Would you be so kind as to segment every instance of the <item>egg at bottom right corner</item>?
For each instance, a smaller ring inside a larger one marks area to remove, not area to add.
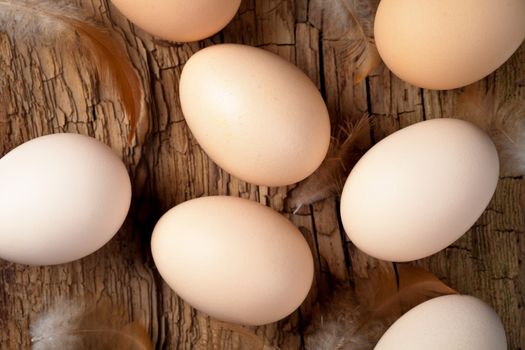
[[[379,350],[479,350],[507,350],[507,342],[502,322],[496,312],[484,302],[472,296],[458,295],[449,295],[432,299],[413,308],[394,323],[383,336],[374,349]]]
[[[348,237],[362,251],[381,260],[401,262],[416,260],[435,254],[457,240],[475,224],[489,204],[495,192],[499,178],[499,159],[495,145],[487,134],[471,123],[454,118],[439,118],[416,123],[393,133],[376,144],[359,160],[347,179],[341,197],[341,219]]]

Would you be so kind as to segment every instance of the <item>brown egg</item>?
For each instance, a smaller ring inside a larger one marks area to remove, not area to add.
[[[243,180],[257,185],[282,186],[298,182],[310,175],[319,167],[327,152],[330,140],[330,123],[326,106],[318,89],[302,71],[286,60],[265,50],[244,45],[224,44],[206,48],[193,55],[186,64],[181,75],[180,90],[181,105],[187,123],[196,139],[209,157],[225,170]]]
[[[483,78],[497,69],[516,51],[525,38],[525,1],[518,0],[381,0],[375,20],[375,37],[378,50],[384,62],[393,73],[402,79],[416,86],[431,89],[451,89],[465,86]]]
[[[261,325],[277,321],[295,311],[308,294],[313,278],[313,258],[308,244],[298,229],[288,220],[273,210],[258,203],[235,197],[216,196],[196,199],[185,202],[168,211],[158,222],[153,233],[151,247],[154,260],[160,274],[167,283],[178,295],[195,308],[209,315],[224,321],[248,325]]]
[[[112,0],[113,4],[132,22],[138,26],[151,34],[167,40],[182,42],[187,42],[200,40],[206,38],[215,34],[225,27],[232,19],[240,6],[240,0],[118,0]]]

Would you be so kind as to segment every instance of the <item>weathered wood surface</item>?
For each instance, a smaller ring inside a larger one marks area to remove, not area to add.
[[[350,65],[342,56],[342,47],[332,40],[323,40],[323,33],[330,24],[316,4],[308,0],[244,0],[234,21],[221,33],[203,42],[171,45],[155,39],[127,22],[116,9],[103,0],[75,0],[111,28],[114,34],[125,42],[131,57],[147,88],[151,114],[139,125],[139,136],[131,146],[127,144],[129,124],[123,116],[123,107],[115,101],[102,100],[97,91],[97,77],[75,69],[67,52],[59,52],[53,48],[41,49],[11,41],[5,33],[0,34],[0,155],[29,139],[45,134],[68,131],[91,135],[107,143],[122,156],[131,171],[134,187],[134,203],[125,226],[107,246],[81,261],[54,267],[29,267],[0,262],[0,349],[29,349],[28,326],[40,312],[61,299],[93,298],[112,302],[126,308],[129,317],[146,325],[158,349],[246,349],[242,336],[223,329],[219,323],[190,308],[163,283],[154,267],[149,250],[149,239],[154,223],[166,210],[183,201],[205,195],[225,194],[257,200],[282,212],[287,189],[252,186],[230,176],[211,162],[196,143],[184,122],[177,94],[178,79],[185,61],[202,47],[222,42],[234,42],[257,46],[275,52],[298,65],[320,87],[329,107],[334,131],[341,122],[369,112],[375,120],[370,135],[373,144],[401,127],[426,119],[455,116],[457,91],[439,92],[417,89],[399,80],[382,66],[361,84],[354,85]],[[477,296],[494,306],[504,321],[511,349],[525,349],[525,241],[523,237],[525,216],[525,181],[521,178],[502,178],[495,196],[488,209],[472,230],[446,250],[419,262],[460,292]],[[316,257],[316,278],[310,295],[300,310],[284,321],[255,330],[270,344],[286,349],[298,349],[314,303],[336,285],[366,277],[368,268],[379,263],[361,253],[347,240],[338,221],[337,199],[333,198],[304,209],[296,215],[287,214],[302,231],[309,242]],[[499,70],[478,84],[494,86],[499,103],[514,94],[525,95],[525,88],[514,83],[525,75],[525,45]]]

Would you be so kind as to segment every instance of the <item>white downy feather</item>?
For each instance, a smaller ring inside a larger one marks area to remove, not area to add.
[[[86,349],[109,350],[153,350],[149,336],[143,327],[135,322],[129,322],[119,308],[108,304],[87,306],[83,303],[76,303],[62,300],[46,311],[41,313],[35,321],[31,324],[30,331],[32,350],[45,350],[68,349],[82,350]]]

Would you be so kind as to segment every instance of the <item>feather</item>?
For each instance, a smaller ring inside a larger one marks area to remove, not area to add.
[[[313,321],[310,325],[305,335],[305,348],[308,350],[338,350],[342,349],[361,350],[372,349],[376,337],[378,340],[384,331],[384,327],[379,323],[370,326],[365,333],[362,329],[363,310],[356,302],[356,298],[355,294],[350,287],[341,287],[335,291],[331,298],[328,302],[322,304],[320,308],[314,311]]]
[[[431,273],[421,268],[412,266],[405,264],[397,264],[397,289],[395,293],[391,294],[378,292],[374,295],[383,295],[374,299],[373,307],[370,310],[368,318],[377,320],[380,319],[392,323],[400,317],[407,311],[425,301],[443,295],[456,294],[457,292],[442,282],[435,276]]]
[[[501,106],[498,110],[496,126],[494,124],[491,134],[498,148],[501,165],[501,170],[503,175],[514,176],[525,176],[525,100],[516,98],[513,101]]]
[[[342,57],[344,61],[349,62],[354,70],[354,84],[359,83],[381,64],[381,60],[375,44],[373,26],[375,15],[379,2],[378,0],[321,0],[323,3],[323,9],[326,19],[324,24],[327,28],[323,28],[324,39],[335,42],[340,45],[344,53]]]
[[[456,109],[456,117],[469,121],[473,123],[485,131],[492,139],[497,147],[500,159],[501,169],[502,176],[521,176],[525,175],[525,98],[517,96],[511,97],[501,104],[497,104],[495,93],[493,87],[487,90],[479,85],[473,85],[464,89],[461,93],[458,98]]]
[[[359,293],[348,287],[338,288],[329,301],[317,311],[306,335],[305,341],[306,349],[325,350],[341,349],[358,350],[372,349],[390,325],[409,309],[425,301],[438,296],[456,293],[453,289],[449,288],[432,274],[420,268],[407,265],[398,265],[398,279],[385,264],[379,264],[376,268],[372,269],[367,278],[357,278],[356,285],[361,283],[361,289]]]
[[[138,322],[130,322],[124,317],[125,313],[121,311],[113,305],[105,304],[94,306],[87,306],[86,304],[61,301],[54,307],[38,316],[35,322],[31,324],[30,330],[32,349],[37,350],[67,349],[130,350],[152,350],[153,346],[148,334]]]
[[[369,119],[366,115],[354,124],[349,123],[346,127],[341,128],[338,136],[333,139],[327,156],[319,168],[310,176],[295,187],[289,194],[286,199],[286,207],[296,212],[302,207],[335,195],[339,194],[342,190],[345,181],[350,171],[364,153],[365,152],[356,145],[368,131]]]
[[[93,60],[93,66],[97,69],[100,80],[100,94],[105,98],[114,100],[120,97],[130,122],[130,130],[129,141],[131,142],[139,119],[143,118],[146,111],[145,97],[139,76],[128,58],[125,48],[115,39],[108,32],[102,25],[91,20],[83,10],[64,0],[0,0],[0,30],[5,32],[16,41],[21,41],[36,45],[57,46],[65,52],[70,52],[81,55],[89,55]]]

